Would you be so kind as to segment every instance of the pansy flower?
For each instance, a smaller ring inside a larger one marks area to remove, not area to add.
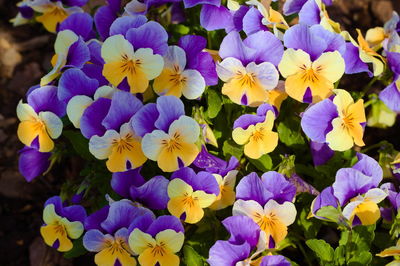
[[[194,119],[185,115],[184,106],[182,102],[174,96],[162,96],[157,99],[157,103],[150,103],[145,106],[133,116],[131,123],[135,131],[138,135],[143,137],[142,142],[142,149],[146,157],[157,162],[160,169],[166,172],[172,172],[183,166],[188,166],[192,163],[199,153],[199,149],[195,143],[199,140],[200,128]]]
[[[107,86],[103,86],[99,87],[101,81],[95,78],[90,77],[81,69],[73,68],[65,71],[62,75],[59,81],[57,94],[59,99],[67,104],[66,112],[69,119],[76,128],[80,128],[81,119],[86,109],[94,102],[101,98],[106,98],[111,99],[113,95],[117,90],[117,89]]]
[[[126,79],[132,93],[144,93],[149,85],[149,81],[159,76],[162,71],[164,64],[162,56],[167,52],[167,40],[168,36],[163,27],[159,24],[152,21],[146,23],[147,19],[143,16],[135,17],[122,17],[115,20],[110,28],[110,36],[104,42],[101,49],[101,55],[105,62],[102,74],[113,86],[117,86]]]
[[[287,30],[289,27],[282,14],[272,8],[271,6],[259,1],[255,0],[251,0],[246,2],[249,6],[250,5],[256,6],[250,9],[243,18],[243,28],[247,35],[252,34],[260,30],[267,30],[268,28],[272,29],[274,35],[281,39],[282,39],[283,34],[282,30]]]
[[[280,174],[276,172],[271,171],[263,174],[261,180],[256,173],[252,173],[244,177],[237,186],[236,191],[236,196],[237,200],[234,204],[233,209],[233,215],[241,215],[250,217],[266,234],[268,248],[273,248],[287,236],[287,227],[294,222],[296,215],[296,209],[292,201],[296,193],[296,188],[291,184]]]
[[[262,104],[257,110],[257,115],[253,115],[245,114],[238,118],[234,123],[234,129],[232,133],[233,140],[240,145],[244,145],[244,151],[245,155],[253,159],[258,159],[263,155],[273,151],[276,147],[278,143],[278,134],[272,131],[275,118],[275,113],[273,107],[267,104]]]
[[[111,186],[113,190],[123,197],[132,199],[132,200],[140,203],[144,206],[154,210],[162,210],[167,208],[167,204],[169,200],[167,192],[167,187],[169,183],[169,180],[162,176],[155,176],[146,181],[140,173],[141,167],[135,169],[124,172],[118,172],[113,174],[111,181]]]
[[[196,158],[193,163],[192,168],[198,168],[214,174],[218,174],[222,176],[223,176],[227,175],[230,171],[234,170],[239,166],[239,162],[237,158],[233,156],[232,155],[228,162],[217,157],[213,155],[208,152],[205,146],[202,146],[202,148],[200,152]]]
[[[58,25],[67,18],[70,14],[78,12],[82,12],[82,9],[78,6],[83,6],[88,0],[63,0],[59,1],[43,0],[32,0],[29,6],[35,11],[41,13],[41,15],[36,17],[37,21],[43,24],[44,27],[50,32],[56,32]],[[62,5],[65,4],[70,6],[66,8]]]
[[[383,101],[387,107],[388,107],[393,111],[397,113],[400,113],[400,78],[399,76],[396,80],[391,83],[383,90],[379,93],[379,99]]]
[[[175,254],[180,251],[183,245],[184,239],[184,229],[179,219],[173,216],[159,216],[146,230],[142,230],[136,227],[129,236],[129,246],[134,253],[139,255],[138,258],[140,265],[147,266],[159,265],[162,266],[178,266],[180,262],[180,258]]]
[[[41,234],[46,244],[55,248],[59,251],[64,252],[71,250],[73,246],[71,239],[78,239],[83,234],[84,230],[83,224],[86,217],[86,211],[82,206],[78,205],[65,206],[62,202],[60,196],[54,196],[46,201],[43,213],[43,219],[45,223],[40,229]]]
[[[31,0],[23,0],[17,3],[18,12],[15,18],[11,19],[10,22],[14,25],[12,26],[17,26],[22,25],[27,23],[32,19],[34,15],[34,11],[30,6]]]
[[[357,153],[358,162],[350,168],[343,168],[338,170],[336,174],[335,181],[332,186],[325,189],[314,201],[312,205],[312,211],[314,214],[321,208],[325,206],[341,207],[343,216],[349,221],[352,226],[361,225],[373,225],[381,216],[379,208],[377,204],[386,198],[387,194],[384,190],[377,188],[382,179],[383,173],[382,169],[376,161],[365,154]]]
[[[304,112],[301,123],[302,129],[311,140],[321,143],[328,143],[330,149],[340,151],[344,151],[353,147],[353,145],[364,146],[363,137],[363,125],[365,125],[366,120],[363,102],[362,98],[355,103],[349,93],[344,90],[335,90],[336,96],[332,99],[326,99],[310,107]]]
[[[389,47],[387,47],[389,39],[392,34],[396,34],[397,25],[400,25],[400,18],[396,11],[393,11],[393,13],[391,19],[384,24],[384,27],[376,27],[369,29],[366,33],[365,39],[371,48],[376,51],[383,46],[385,50]]]
[[[356,42],[349,33],[345,31],[340,34],[345,37],[344,38],[350,42],[346,42],[346,53],[344,54],[344,58],[346,62],[346,66],[345,73],[350,74],[363,72],[367,72],[369,76],[377,76],[381,74],[384,70],[386,62],[384,58],[370,47],[368,43],[363,36],[360,30],[357,28],[357,32],[358,36]],[[373,67],[373,72],[370,71],[368,67],[369,62]]]
[[[168,203],[168,209],[171,214],[185,221],[185,222],[193,224],[199,222],[202,218],[204,214],[203,209],[209,207],[216,199],[220,192],[218,183],[213,175],[207,172],[200,172],[196,174],[192,169],[186,167],[174,172],[168,185],[168,195],[170,199]]]
[[[135,258],[133,258],[134,253],[129,246],[128,242],[129,234],[136,228],[144,230],[152,223],[155,218],[154,214],[149,210],[145,208],[133,206],[132,201],[124,200],[113,202],[87,217],[85,221],[85,228],[87,231],[83,238],[83,245],[88,251],[96,253],[94,260],[97,265],[113,265],[117,264],[125,266],[137,264]]]
[[[221,175],[217,174],[213,174],[219,186],[220,190],[220,192],[215,200],[215,201],[210,207],[211,210],[218,210],[223,209],[229,206],[233,205],[236,196],[234,190],[236,181],[236,177],[238,172],[237,170],[230,170],[223,178]]]
[[[173,95],[180,98],[182,94],[188,99],[195,99],[201,96],[205,88],[205,80],[197,70],[185,69],[186,65],[186,55],[184,50],[178,46],[170,46],[167,53],[164,57],[164,68],[160,76],[155,79],[153,86],[155,92],[160,95]]]
[[[286,78],[285,85],[286,94],[300,102],[314,103],[322,100],[330,96],[334,87],[334,83],[338,81],[343,75],[345,68],[345,61],[341,55],[346,47],[342,37],[326,30],[319,25],[309,27],[303,24],[297,24],[286,31],[284,38],[284,45],[288,48],[284,53],[282,59],[279,64],[279,70],[282,76]]]
[[[217,240],[215,244],[210,248],[208,262],[211,266],[228,265],[248,265],[256,262],[256,257],[266,249],[266,243],[265,234],[251,218],[244,216],[232,216],[223,220],[222,223],[230,234],[230,238],[226,241],[222,240]]]
[[[206,85],[215,85],[217,82],[217,76],[215,70],[215,64],[210,54],[202,51],[206,46],[206,39],[200,36],[190,35],[182,37],[179,41],[178,46],[170,46],[167,53],[164,56],[164,68],[160,76],[155,79],[153,85],[154,91],[160,95],[173,95],[179,98],[182,94],[189,99],[195,99],[201,96],[204,91]]]
[[[65,105],[57,99],[57,88],[53,86],[46,86],[37,88],[30,92],[27,97],[27,104],[20,101],[17,107],[17,115],[20,121],[17,133],[21,142],[27,146],[32,146],[34,141],[37,139],[38,152],[48,152],[52,151],[54,147],[54,143],[52,139],[56,139],[61,135],[63,124],[60,118],[65,114]]]
[[[258,106],[268,100],[268,91],[272,90],[277,86],[279,77],[278,73],[275,67],[279,62],[283,52],[283,48],[281,43],[274,35],[269,32],[261,31],[251,35],[242,41],[238,32],[232,31],[223,40],[220,47],[219,54],[223,60],[217,64],[217,72],[220,79],[225,82],[222,89],[222,94],[227,95],[234,103],[251,106]]]
[[[84,64],[88,62],[90,58],[90,53],[89,49],[83,39],[76,34],[70,30],[65,30],[58,32],[54,47],[55,51],[55,54],[51,60],[53,68],[49,73],[42,77],[40,83],[42,86],[50,83],[60,75],[61,71],[65,69],[74,67],[78,68],[82,68]]]
[[[106,163],[108,170],[112,172],[121,172],[141,166],[147,159],[142,152],[141,141],[141,137],[137,136],[132,127],[130,121],[132,116],[142,107],[142,103],[134,96],[128,92],[118,91],[113,94],[110,107],[108,113],[102,121],[102,125],[107,129],[103,135],[95,135],[90,138],[89,147],[90,152],[98,159],[108,159]]]

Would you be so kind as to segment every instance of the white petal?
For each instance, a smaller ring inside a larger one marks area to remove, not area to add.
[[[212,174],[217,182],[219,186],[220,185],[223,185],[223,180],[221,175],[217,174]]]
[[[196,99],[200,97],[203,93],[205,89],[206,84],[204,79],[202,75],[196,70],[185,70],[182,74],[183,77],[186,77],[186,82],[185,86],[182,88],[182,94],[188,99]]]
[[[18,103],[17,110],[17,117],[18,117],[20,121],[32,120],[33,119],[38,118],[38,116],[32,107],[28,104],[22,102],[22,100]]]
[[[57,36],[54,47],[55,49],[55,53],[59,55],[61,54],[66,55],[68,54],[69,47],[80,38],[72,31],[70,30],[63,30],[57,34]]]
[[[60,118],[55,114],[51,112],[45,111],[47,112],[40,112],[39,115],[40,119],[43,121],[46,126],[47,131],[50,137],[54,139],[58,138],[61,134],[62,132],[63,124]]]
[[[382,201],[387,197],[387,193],[381,189],[377,188],[373,188],[366,192],[365,196],[365,200],[369,200],[374,202],[377,203],[378,203]]]
[[[274,65],[268,62],[264,62],[258,65],[253,62],[250,62],[246,67],[247,72],[250,73],[254,73],[262,85],[265,90],[271,90],[277,86],[279,78],[279,74],[277,70]]]
[[[355,208],[360,204],[364,202],[362,201],[357,201],[359,200],[351,202],[350,203],[346,205],[342,212],[344,217],[349,220],[350,220],[351,217],[353,213]]]
[[[232,170],[227,173],[228,174],[224,177],[223,181],[223,185],[229,187],[233,188],[235,187],[236,179],[238,172],[237,170]]]
[[[287,226],[293,223],[295,220],[297,213],[296,209],[293,203],[289,202],[285,202],[282,204],[277,203],[275,200],[270,200],[265,204],[264,209],[264,213],[268,213],[271,212],[278,216],[280,220],[281,221]]]
[[[238,71],[243,72],[241,73],[246,73],[246,69],[243,66],[241,61],[235,58],[229,57],[225,59],[220,63],[217,63],[216,68],[217,73],[220,79],[225,82],[229,81],[231,78],[235,76]]]
[[[311,66],[311,62],[310,57],[307,53],[300,49],[299,50],[295,50],[291,48],[290,48],[285,51],[281,60],[281,61],[278,66],[279,70],[283,77],[287,77],[292,75],[295,74],[301,70],[301,67],[309,68]]]
[[[194,143],[198,140],[200,132],[200,128],[198,124],[193,118],[186,116],[182,116],[177,120],[176,120],[172,123],[171,124],[169,130],[169,135],[172,136],[176,133],[178,133],[183,141],[187,143]]]
[[[81,95],[77,95],[70,99],[70,100],[67,105],[66,112],[67,110],[67,115],[69,119],[76,128],[80,128],[80,120],[86,108],[93,103],[93,99],[87,96]]]
[[[134,53],[132,44],[124,38],[124,36],[120,34],[109,37],[109,38],[106,39],[102,46],[101,51],[101,55],[105,62],[108,63],[117,62],[121,61],[123,56],[127,58],[128,59],[132,59]]]
[[[232,213],[234,215],[240,215],[247,216],[251,218],[253,217],[255,213],[261,214],[265,213],[261,205],[257,202],[253,200],[241,200],[239,199],[234,203]]]
[[[89,143],[89,151],[98,159],[102,160],[108,158],[111,153],[112,149],[112,141],[117,140],[121,139],[119,133],[114,130],[109,130],[101,137],[100,137],[96,135],[91,137]]]
[[[96,100],[102,97],[102,98],[106,98],[111,99],[113,95],[113,94],[118,90],[114,88],[109,86],[100,86],[96,91],[94,95],[94,100]]]
[[[173,45],[168,47],[168,51],[164,57],[165,64],[164,67],[166,68],[170,68],[172,69],[177,68],[180,70],[179,73],[183,71],[185,69],[186,63],[186,54],[184,50],[181,47]]]
[[[156,161],[162,147],[162,141],[165,140],[169,140],[169,135],[164,132],[160,130],[154,130],[152,133],[146,134],[143,138],[141,143],[143,152],[147,158]]]
[[[140,60],[141,64],[140,68],[142,69],[146,76],[148,80],[151,80],[155,78],[160,75],[162,71],[164,66],[164,62],[163,58],[159,55],[157,54],[153,54],[153,50],[150,48],[140,48],[135,52],[134,57],[136,60]]]

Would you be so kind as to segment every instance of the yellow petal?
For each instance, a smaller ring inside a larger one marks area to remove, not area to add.
[[[124,63],[122,62],[110,62],[112,63],[108,63],[104,64],[104,65],[102,73],[105,78],[114,86],[118,86],[123,80],[127,75],[123,70],[124,70]]]
[[[52,247],[57,240],[59,241],[59,246],[57,250],[63,252],[64,252],[68,251],[72,249],[73,245],[71,241],[67,236],[65,229],[61,228],[60,225],[54,224],[48,224],[50,225],[42,226],[40,229],[41,234],[46,244]]]
[[[378,206],[375,202],[367,200],[357,206],[354,211],[354,215],[356,215],[360,220],[363,226],[364,225],[371,225],[376,223],[376,222],[380,217],[380,211]]]
[[[36,18],[37,21],[43,24],[44,27],[50,32],[51,32],[55,33],[58,24],[65,20],[68,16],[67,12],[63,9],[59,7],[55,6],[53,6],[55,7],[42,15],[37,17]]]
[[[346,128],[342,127],[343,122],[341,118],[339,117],[332,120],[332,124],[333,128],[326,136],[326,141],[331,149],[337,151],[345,151],[353,147],[353,139],[352,137],[346,129]]]

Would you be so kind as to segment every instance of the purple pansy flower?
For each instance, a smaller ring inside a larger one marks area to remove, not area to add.
[[[140,203],[149,208],[157,210],[166,209],[169,198],[167,192],[167,188],[169,181],[165,177],[161,176],[153,176],[150,180],[146,182],[140,173],[140,167],[135,169],[124,172],[113,173],[111,184],[112,188],[120,195],[126,198],[129,198]]]
[[[129,234],[135,229],[146,230],[151,223],[155,220],[154,214],[148,209],[134,206],[131,201],[125,200],[113,202],[87,217],[85,221],[85,228],[87,231],[83,238],[83,246],[89,251],[96,252],[95,259],[95,264],[102,264],[113,265],[118,262],[123,265],[132,265],[136,264],[136,260],[132,257],[134,253],[129,246],[128,242]]]
[[[72,249],[73,245],[70,239],[77,239],[83,234],[84,230],[83,224],[86,217],[86,211],[81,205],[75,205],[67,206],[63,204],[59,196],[55,196],[48,199],[45,203],[45,207],[43,213],[43,219],[45,223],[40,229],[41,234],[46,244],[53,247],[62,252],[65,252]]]

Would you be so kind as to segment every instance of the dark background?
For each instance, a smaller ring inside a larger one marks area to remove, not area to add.
[[[76,265],[88,264],[85,259],[71,260],[64,259],[62,254],[45,245],[40,236],[39,229],[42,223],[41,219],[44,201],[48,198],[59,193],[61,185],[65,179],[78,177],[79,166],[72,160],[57,166],[47,175],[36,179],[29,183],[18,173],[18,152],[23,146],[18,140],[16,133],[18,122],[15,112],[18,101],[23,98],[29,87],[38,83],[40,79],[50,68],[50,60],[53,54],[53,48],[55,36],[45,31],[40,24],[30,24],[14,28],[8,21],[18,13],[15,4],[19,1],[0,0],[0,264],[5,266],[12,265]],[[343,28],[354,34],[356,28],[360,28],[365,33],[367,29],[376,26],[382,26],[391,16],[393,10],[400,11],[400,0],[337,0],[334,5],[328,9],[330,17],[334,20],[340,22]],[[399,125],[398,120],[396,126],[386,130],[366,128],[365,141],[369,145],[385,139],[394,144],[396,148],[400,150]],[[361,89],[369,80],[365,74],[346,77],[340,87],[353,90]],[[383,85],[378,83],[372,88],[378,91],[383,89]]]

